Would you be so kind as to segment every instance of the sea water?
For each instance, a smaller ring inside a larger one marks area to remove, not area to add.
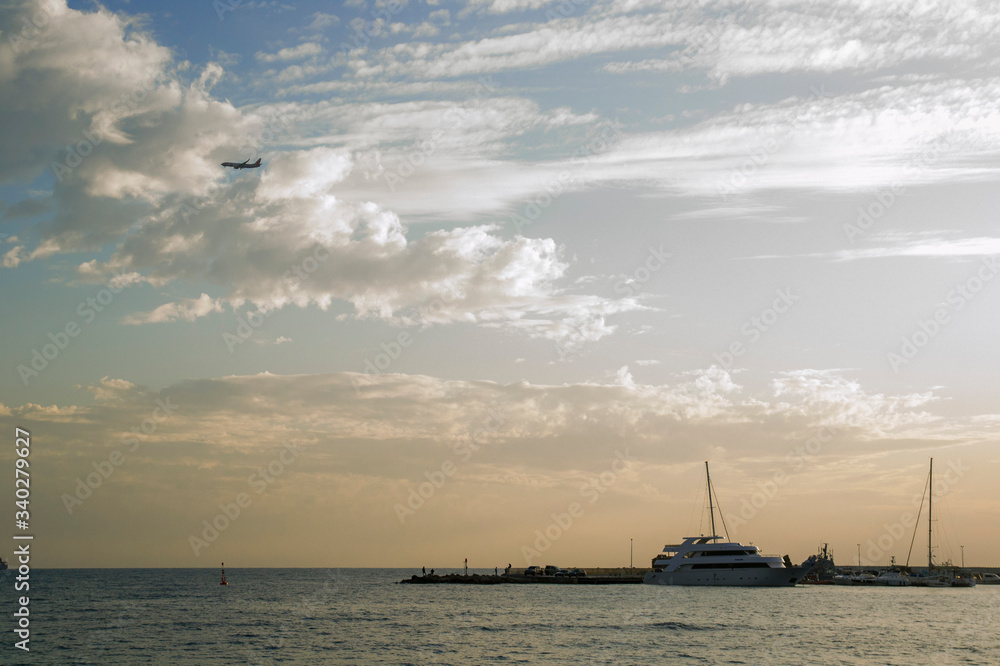
[[[227,569],[228,586],[220,586],[217,569],[150,569],[32,570],[30,594],[30,654],[14,648],[14,593],[11,575],[3,579],[3,636],[0,663],[67,664],[266,664],[367,663],[422,664],[543,663],[574,664],[1000,664],[1000,585],[945,589],[820,586],[785,588],[707,588],[640,585],[400,585],[398,581],[418,572],[408,569]]]

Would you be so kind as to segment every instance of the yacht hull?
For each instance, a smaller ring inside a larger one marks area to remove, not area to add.
[[[812,567],[785,567],[781,568],[754,569],[738,568],[730,569],[722,568],[709,570],[661,572],[652,572],[645,575],[643,582],[648,584],[694,586],[743,586],[766,587],[795,586]]]

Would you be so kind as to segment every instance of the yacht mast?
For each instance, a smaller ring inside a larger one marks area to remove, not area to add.
[[[710,508],[712,534],[713,540],[716,536],[714,517],[714,508],[712,494],[712,489],[709,470],[709,464],[707,460],[705,463],[706,469],[706,474],[710,507]]]
[[[928,572],[933,568],[932,541],[932,523],[933,479],[933,458],[931,458],[930,463],[928,487]]]

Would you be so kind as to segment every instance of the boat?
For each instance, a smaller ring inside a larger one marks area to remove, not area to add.
[[[817,554],[809,557],[804,564],[813,567],[808,573],[800,582],[804,584],[814,584],[825,585],[834,584],[834,578],[836,574],[836,569],[832,554],[829,550],[828,543],[824,543],[818,550]]]
[[[705,462],[712,534],[708,536],[685,537],[681,544],[668,544],[652,561],[653,571],[644,576],[643,583],[665,585],[717,586],[795,586],[812,567],[808,564],[793,566],[788,556],[763,555],[758,547],[737,542],[723,541],[723,537],[716,534],[714,514],[713,492],[708,463]]]
[[[907,573],[897,570],[888,570],[880,573],[875,579],[874,584],[880,585],[897,586],[908,586],[912,585],[912,581]]]
[[[977,581],[978,584],[996,585],[1000,583],[1000,575],[992,573],[982,573]]]
[[[834,575],[833,579],[833,584],[840,585],[851,585],[855,584],[854,577],[853,575],[845,573]]]
[[[931,458],[925,492],[928,502],[928,564],[926,574],[922,573],[910,579],[914,585],[925,587],[973,587],[977,584],[974,578],[949,562],[939,566],[934,564],[933,552],[933,458]],[[923,503],[923,497],[917,519],[918,523]],[[914,530],[914,538],[916,537],[916,524]],[[909,565],[909,553],[906,564]]]
[[[8,568],[8,563],[2,558],[0,558],[0,570],[7,570]]]

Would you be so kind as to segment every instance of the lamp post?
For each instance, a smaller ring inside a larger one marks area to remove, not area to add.
[[[861,570],[861,553],[860,549],[861,543],[857,544],[858,552],[858,573],[860,576]]]
[[[634,539],[630,538],[630,569],[634,568],[633,565],[633,540]]]

